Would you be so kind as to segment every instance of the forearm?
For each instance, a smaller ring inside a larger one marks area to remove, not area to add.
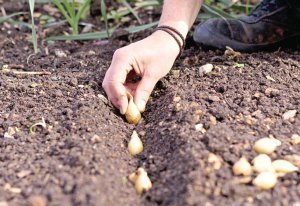
[[[189,30],[193,24],[197,16],[203,1],[204,0],[165,0],[164,3],[162,15],[160,20],[159,25],[166,25],[171,26],[175,28],[179,31],[185,36],[186,36]]]

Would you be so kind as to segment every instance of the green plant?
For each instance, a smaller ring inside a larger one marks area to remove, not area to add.
[[[108,24],[108,20],[107,7],[105,3],[105,0],[101,0],[101,14],[103,21],[104,21],[107,34],[107,37],[110,37],[109,29]],[[118,2],[122,3],[127,9],[129,14],[130,13],[132,13],[138,21],[140,25],[142,22],[138,15],[128,2],[125,0],[118,0]],[[118,19],[122,17],[122,16],[123,15],[115,11],[116,17],[115,15],[115,19]],[[125,15],[128,13],[124,13],[126,14],[122,14]],[[114,13],[114,11],[111,12]]]
[[[52,0],[52,1],[63,15],[71,27],[72,29],[72,34],[74,35],[78,34],[78,27],[80,19],[84,16],[85,12],[88,8],[91,2],[91,0],[84,0],[82,4],[79,4],[79,8],[77,10],[76,8],[76,4],[75,0],[67,1],[69,0],[61,0],[63,1],[56,0]]]
[[[1,16],[0,19],[0,24],[7,21],[10,22],[13,17],[20,15],[26,14],[26,12],[16,12],[18,13],[14,13],[10,15],[5,16]]]
[[[38,52],[37,43],[37,36],[34,22],[34,18],[33,16],[34,10],[35,0],[29,0],[30,11],[31,15],[32,25],[31,24],[32,36],[32,40],[35,54],[36,53]]]
[[[138,14],[142,9],[152,9],[155,7],[161,7],[163,3],[163,0],[117,0],[115,1],[121,5],[117,7],[112,6],[108,7],[105,0],[101,0],[101,19],[105,24],[105,31],[94,32],[90,33],[78,34],[78,32],[70,35],[56,36],[48,38],[46,40],[83,40],[102,39],[109,38],[111,33],[112,33],[125,22],[128,22],[128,18],[123,18],[131,14],[136,18],[140,24],[140,26],[131,26],[123,28],[128,32],[133,33],[157,25],[157,22],[154,22],[146,24],[142,24],[141,19],[139,19]],[[239,2],[233,4],[232,0],[205,0],[202,8],[203,12],[200,13],[197,19],[200,20],[206,19],[214,17],[223,18],[235,18],[253,8],[253,5],[249,4],[249,1],[245,4]],[[69,23],[69,20],[75,12],[68,12],[72,9],[66,9],[68,8],[67,4],[73,6],[70,4],[74,3],[74,0],[48,0],[51,1],[60,1],[60,7],[58,6],[56,7],[64,9],[59,9],[64,15]],[[83,3],[78,12],[79,14],[81,9],[84,7]],[[48,1],[46,0],[35,0],[38,1]],[[110,25],[108,24],[110,21]],[[86,3],[87,1],[83,2]]]
[[[142,25],[142,22],[140,18],[139,19],[138,15],[128,2],[125,0],[119,0],[119,2],[123,4],[128,10],[128,12],[129,10],[131,14],[132,13],[135,18],[136,18],[140,25],[141,23]]]
[[[46,123],[43,117],[42,116],[42,120],[30,126],[29,130],[29,134],[35,133],[34,132],[34,128],[38,126],[43,126],[41,127],[46,128]]]
[[[104,20],[105,24],[106,31],[107,33],[107,37],[111,36],[110,35],[108,25],[107,10],[106,3],[105,5],[105,0],[101,0],[101,14]]]
[[[68,35],[56,36],[47,38],[46,40],[51,41],[56,41],[75,40],[89,40],[104,39],[109,37],[106,31],[99,31],[101,32],[83,33],[85,34]],[[157,22],[152,22],[152,23],[136,26],[128,27],[130,28],[125,28],[125,32],[126,31],[130,33],[134,33],[138,32],[154,27],[159,23]],[[116,30],[114,29],[116,28],[111,28],[113,29],[109,29],[109,33],[111,33]]]

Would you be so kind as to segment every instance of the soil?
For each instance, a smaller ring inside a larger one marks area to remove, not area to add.
[[[300,153],[300,145],[290,145],[290,139],[293,134],[300,134],[300,118],[299,114],[286,120],[281,115],[290,110],[300,111],[300,57],[299,49],[248,54],[243,54],[239,57],[225,56],[223,51],[206,51],[190,43],[182,56],[175,64],[171,72],[156,85],[141,122],[137,127],[128,124],[115,108],[109,103],[100,85],[109,66],[114,50],[130,42],[122,40],[103,41],[40,43],[40,53],[32,55],[32,46],[28,39],[31,33],[14,30],[1,30],[0,35],[0,122],[0,205],[27,205],[33,196],[41,197],[50,206],[87,205],[117,206],[121,205],[170,206],[264,205],[300,205],[300,172],[294,172],[281,177],[274,189],[263,191],[257,188],[244,178],[232,175],[232,166],[242,155],[252,160],[256,155],[251,146],[257,139],[271,135],[281,141],[282,145],[271,155],[272,159],[280,159]],[[132,184],[125,178],[139,167],[145,168],[153,184],[153,189],[142,195],[137,195]],[[144,144],[145,150],[140,156],[132,157],[127,150],[127,144],[134,129],[138,132]],[[215,69],[207,75],[199,74],[198,68],[205,63],[212,63]],[[40,122],[43,117],[46,123],[45,128],[36,125],[30,133],[29,129],[35,122]],[[140,33],[128,38],[134,40],[142,38],[146,34]],[[198,132],[194,126],[201,123],[205,128]],[[29,72],[41,72],[36,75]]]

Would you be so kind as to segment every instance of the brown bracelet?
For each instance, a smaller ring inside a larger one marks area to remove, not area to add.
[[[183,35],[177,30],[169,26],[161,26],[157,27],[154,31],[158,31],[159,30],[163,31],[167,33],[174,38],[174,39],[177,43],[179,47],[180,51],[176,59],[178,59],[181,55],[183,52],[183,50],[185,46],[185,41]],[[177,34],[180,38],[182,41],[182,46],[180,40],[174,35]]]

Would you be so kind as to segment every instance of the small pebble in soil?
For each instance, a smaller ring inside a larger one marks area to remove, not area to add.
[[[180,103],[176,103],[175,107],[175,111],[178,112],[182,111],[184,108],[182,104]]]
[[[208,95],[208,100],[212,102],[219,102],[220,100],[220,98],[218,96],[214,95],[210,95],[209,97]]]
[[[272,161],[270,157],[268,155],[264,154],[260,154],[254,158],[253,161],[253,167],[254,171],[259,173],[267,171],[274,171],[274,168],[272,166]]]
[[[253,180],[253,184],[261,189],[266,190],[273,188],[276,185],[277,181],[277,175],[273,172],[262,172]]]
[[[180,70],[171,70],[171,75],[175,78],[179,78],[180,76]]]
[[[291,137],[290,142],[292,145],[296,145],[300,143],[300,136],[297,134],[293,134]]]
[[[43,84],[39,84],[35,82],[32,83],[28,86],[31,88],[35,88],[42,85]]]
[[[199,68],[199,74],[201,75],[210,73],[213,69],[213,65],[211,64],[206,64],[202,66]]]
[[[290,162],[289,161],[280,159],[281,160],[276,160],[272,162],[272,165],[276,172],[281,173],[290,173],[298,170],[298,168]]]
[[[199,121],[201,117],[203,112],[201,111],[203,110],[197,109],[194,111],[194,118],[197,123]]]
[[[277,89],[272,88],[268,88],[265,90],[265,94],[269,97],[273,97],[278,96],[280,95],[280,91]]]
[[[221,169],[223,162],[222,158],[212,153],[209,153],[208,158],[208,162],[211,163],[214,169],[217,170]]]
[[[103,103],[108,104],[109,104],[109,102],[107,98],[103,95],[102,94],[98,94],[97,96]]]
[[[88,55],[92,56],[97,54],[96,53],[96,52],[92,50],[90,50],[89,52],[88,50]]]
[[[297,112],[297,110],[288,110],[290,111],[286,111],[282,116],[282,117],[284,120],[288,120],[294,118]]]
[[[231,58],[237,58],[241,56],[241,53],[233,50],[233,49],[227,46],[226,47],[226,51],[225,49],[224,55]]]
[[[276,149],[279,143],[275,140],[271,138],[269,138],[265,137],[267,138],[262,138],[256,141],[254,144],[253,148],[257,153],[262,154],[269,154],[273,153]]]
[[[233,166],[233,172],[235,175],[239,175],[248,176],[252,174],[252,167],[251,165],[245,157],[244,156],[240,158]]]
[[[60,58],[67,57],[67,54],[63,51],[59,49],[55,49],[55,51],[54,51],[56,56]]]
[[[143,150],[143,144],[136,131],[133,131],[133,135],[132,133],[131,138],[128,145],[128,150],[131,155],[135,155],[140,154]]]
[[[181,99],[181,97],[179,96],[175,96],[173,99],[174,102],[179,102]]]
[[[216,117],[212,115],[210,115],[209,120],[210,120],[210,124],[213,125],[217,125],[218,122],[217,121]]]
[[[101,136],[99,136],[96,134],[92,136],[91,141],[93,144],[100,143],[102,139],[99,137]]]
[[[21,189],[16,187],[13,187],[9,184],[7,182],[4,186],[4,190],[8,191],[12,193],[17,193],[18,194],[22,192],[22,190]]]
[[[202,130],[203,126],[204,125],[200,123],[195,125],[195,130],[198,132]]]
[[[8,127],[7,132],[4,133],[4,138],[14,138],[14,136],[17,132],[21,131],[16,127]]]
[[[78,81],[77,78],[71,78],[69,82],[69,85],[72,86],[76,87],[78,85]]]
[[[276,82],[276,80],[269,75],[266,75],[266,79],[271,81]]]
[[[23,178],[31,174],[31,171],[29,170],[23,170],[19,172],[18,171],[17,176],[19,178]]]

